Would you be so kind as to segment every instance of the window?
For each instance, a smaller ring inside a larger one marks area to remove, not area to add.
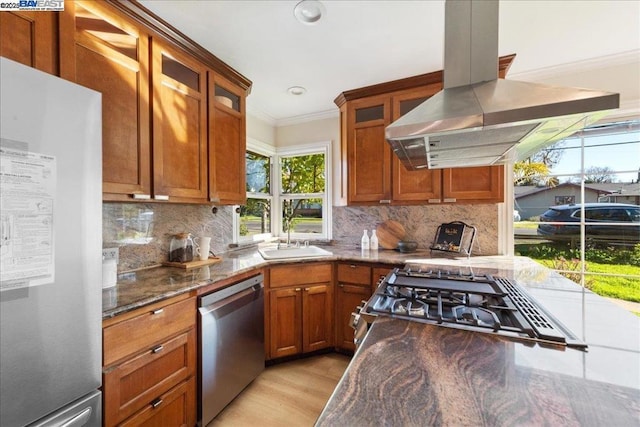
[[[249,139],[246,157],[246,174],[247,204],[238,208],[239,214],[235,220],[235,233],[237,242],[262,241],[275,237],[285,238],[289,236],[292,240],[307,240],[330,239],[330,199],[327,191],[330,187],[330,142],[294,147],[276,151],[271,147]]]
[[[638,300],[640,293],[636,285],[640,279],[640,263],[638,257],[640,243],[640,120],[591,127],[542,151],[530,159],[546,164],[550,171],[548,175],[526,183],[530,188],[516,187],[515,203],[523,221],[514,224],[514,253],[529,256],[599,294],[617,299]],[[576,203],[567,209],[560,206],[569,203]]]
[[[279,166],[279,204],[280,208],[279,237],[288,235],[293,239],[307,240],[314,239],[330,239],[330,213],[329,209],[330,205],[327,189],[329,188],[329,160],[330,152],[328,143],[324,143],[295,148],[290,150],[278,152]]]
[[[270,238],[273,232],[272,225],[273,202],[272,183],[272,167],[274,152],[269,146],[253,141],[249,141],[246,156],[246,180],[247,202],[244,206],[239,206],[239,215],[234,224],[236,229],[235,234],[238,242],[258,241]]]

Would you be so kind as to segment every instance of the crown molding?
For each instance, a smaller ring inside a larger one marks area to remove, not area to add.
[[[317,112],[276,120],[276,127],[281,127],[294,125],[301,124],[309,122],[314,121],[339,117],[339,111],[337,108],[334,110],[328,110]]]
[[[277,120],[263,111],[251,106],[247,103],[246,107],[246,111],[247,115],[250,115],[266,123],[271,126],[276,127]]]
[[[527,71],[509,74],[509,78],[514,80],[533,81],[543,80],[556,77],[560,75],[569,74],[588,71],[622,65],[633,64],[640,62],[640,49],[628,51],[569,63]]]

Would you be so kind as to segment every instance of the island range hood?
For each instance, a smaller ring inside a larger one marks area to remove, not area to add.
[[[619,94],[579,88],[557,87],[498,78],[498,0],[446,0],[445,7],[444,89],[388,126],[385,135],[394,152],[408,170],[494,165],[524,159],[552,143],[567,137],[595,122],[619,106]]]

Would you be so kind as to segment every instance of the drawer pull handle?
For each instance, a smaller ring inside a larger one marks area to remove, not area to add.
[[[152,353],[157,353],[161,352],[164,348],[163,345],[159,345],[157,346],[152,349]]]
[[[297,292],[300,292],[301,290],[301,288],[295,288],[296,293]]]
[[[339,287],[342,288],[344,287],[344,284],[339,284]]]
[[[305,292],[309,292],[309,288],[305,288],[304,290]]]
[[[155,310],[151,313],[155,315],[163,313],[164,309],[156,309],[158,310]]]
[[[379,203],[382,204],[390,204],[391,202],[391,200],[389,199],[382,199],[384,200],[380,200]]]
[[[151,406],[154,408],[156,408],[162,404],[163,402],[163,400],[159,398],[158,398],[151,402]]]
[[[138,200],[150,200],[151,198],[152,197],[148,194],[132,194],[133,199]]]
[[[357,266],[352,264],[348,267],[353,268],[357,268]]]

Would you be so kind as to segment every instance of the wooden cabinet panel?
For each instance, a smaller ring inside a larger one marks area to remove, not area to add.
[[[503,187],[504,177],[504,166],[498,166],[477,167],[465,168],[455,168],[443,170],[443,196],[445,202],[473,201],[500,202],[504,200],[504,191]]]
[[[75,82],[102,93],[103,157],[103,191],[105,200],[129,199],[134,195],[151,195],[150,145],[149,85],[148,66],[149,60],[148,35],[139,31],[134,24],[115,14],[106,6],[98,2],[75,2],[75,56],[76,60]]]
[[[355,346],[353,341],[354,337],[354,331],[350,325],[351,315],[355,310],[362,300],[367,300],[371,295],[371,286],[362,286],[339,283],[337,288],[336,303],[337,339],[336,346],[344,350],[355,351]]]
[[[374,268],[373,269],[372,278],[372,282],[373,292],[377,288],[377,284],[379,280],[384,278],[393,268],[394,267],[376,267]]]
[[[148,311],[143,314],[121,322],[103,329],[103,363],[106,367],[142,349],[150,348],[172,334],[194,327],[196,322],[196,303],[194,298],[174,303],[154,311]]]
[[[349,105],[347,114],[350,119],[347,125],[348,132],[347,146],[349,191],[348,196],[349,203],[360,202],[389,203],[391,196],[390,180],[391,176],[391,150],[384,137],[385,128],[390,122],[390,100],[386,97],[357,101]],[[381,109],[382,114],[368,114],[369,109]]]
[[[328,263],[309,263],[292,266],[290,265],[284,266],[275,266],[271,268],[269,273],[270,277],[269,286],[273,288],[297,285],[304,285],[314,283],[328,282],[332,280],[332,266]]]
[[[196,404],[195,387],[196,381],[195,376],[175,387],[151,402],[141,411],[121,424],[121,426],[128,426],[161,427],[168,426],[191,427],[196,424]]]
[[[185,299],[181,296],[103,321],[103,409],[104,425],[194,425],[197,416],[195,384],[197,356],[196,319],[196,298]]]
[[[331,283],[325,284],[305,287],[303,293],[303,352],[309,352],[329,347],[333,345],[333,318],[333,295]]]
[[[187,332],[170,339],[139,355],[119,365],[105,374],[103,382],[105,389],[109,391],[104,397],[104,415],[105,425],[114,425],[129,417],[159,396],[163,392],[177,385],[185,379],[195,374],[196,358],[196,347],[195,328]]]
[[[208,175],[207,140],[206,123],[207,119],[206,66],[190,57],[159,42],[154,42],[152,46],[153,106],[153,191],[155,199],[174,198],[178,201],[191,202],[206,202],[208,193]]]
[[[297,354],[302,352],[302,299],[301,288],[287,288],[273,290],[269,292],[270,304],[270,325],[271,329],[270,334],[271,339],[270,352],[270,356],[274,358]]]
[[[370,266],[354,264],[339,263],[337,267],[337,277],[338,283],[346,283],[366,285],[369,286],[371,282],[371,274],[372,270]]]
[[[269,288],[268,319],[269,330],[265,335],[269,337],[269,358],[275,358],[309,352],[333,346],[334,339],[333,268],[332,264],[327,262],[292,265],[276,266],[270,268],[268,284]]]
[[[212,202],[223,204],[244,204],[246,200],[246,165],[245,161],[246,143],[245,96],[242,90],[221,77],[209,72],[209,197]]]
[[[15,61],[51,74],[58,75],[59,69],[57,12],[5,11],[0,13],[0,55]]]

